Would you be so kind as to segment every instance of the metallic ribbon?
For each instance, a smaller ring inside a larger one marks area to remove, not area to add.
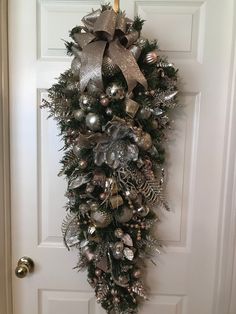
[[[130,22],[122,12],[118,14],[113,10],[106,10],[102,12],[99,9],[83,17],[82,22],[84,23],[83,32],[82,31],[73,35],[73,37],[81,50],[80,60],[81,58],[80,85],[81,91],[84,91],[90,81],[92,81],[99,89],[103,89],[102,70],[102,63],[106,48],[108,54],[112,60],[121,70],[126,80],[128,88],[128,92],[131,92],[138,83],[142,84],[147,90],[147,82],[144,76],[140,70],[136,60],[137,56],[135,56],[129,48],[135,43],[139,37],[139,32],[130,29]]]

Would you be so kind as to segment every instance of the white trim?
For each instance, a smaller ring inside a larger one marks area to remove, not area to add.
[[[8,12],[7,8],[8,4],[7,0],[0,0],[0,155],[1,153],[0,160],[0,263],[1,267],[0,272],[0,300],[1,304],[0,309],[0,314],[11,314],[12,312],[11,274],[11,253],[10,220],[10,177],[9,154],[9,113],[8,90],[8,38],[7,34],[8,30],[8,20],[7,16]]]
[[[228,113],[226,121],[225,142],[225,168],[224,179],[222,183],[222,214],[219,220],[219,236],[218,240],[219,246],[219,254],[215,287],[215,300],[213,314],[231,314],[236,313],[235,294],[234,296],[232,286],[236,287],[236,265],[235,261],[236,251],[236,27],[236,5],[233,0],[233,9],[234,15],[232,23],[232,36],[231,61],[230,65],[229,76],[228,106]]]

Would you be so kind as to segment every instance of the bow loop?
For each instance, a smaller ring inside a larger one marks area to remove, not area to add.
[[[101,12],[101,10],[97,10],[85,16],[82,20],[85,32],[80,32],[73,35],[75,41],[82,51],[81,56],[80,83],[81,92],[85,90],[89,82],[92,81],[94,85],[100,89],[103,89],[102,68],[103,58],[106,51],[112,60],[121,70],[127,83],[128,89],[128,93],[132,91],[138,83],[142,84],[147,90],[147,82],[144,76],[140,70],[136,60],[137,58],[137,53],[135,58],[130,48],[138,39],[140,35],[138,31],[132,30],[131,25],[132,21],[127,19],[123,13],[117,13],[113,10],[109,9]],[[106,46],[108,46],[107,51]]]

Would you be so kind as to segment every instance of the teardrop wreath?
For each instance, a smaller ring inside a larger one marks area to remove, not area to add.
[[[161,208],[169,209],[165,199],[165,178],[164,167],[165,155],[164,144],[166,137],[166,132],[170,127],[169,112],[177,106],[177,71],[167,59],[159,56],[157,41],[150,42],[139,35],[144,22],[139,16],[132,20],[126,17],[125,13],[120,11],[116,13],[110,5],[103,5],[100,10],[93,11],[82,19],[83,26],[77,26],[69,33],[74,42],[66,42],[68,54],[74,56],[70,69],[60,75],[58,82],[48,90],[48,100],[44,100],[42,107],[47,108],[53,118],[57,121],[64,143],[64,155],[61,161],[62,167],[60,174],[66,176],[68,183],[66,195],[68,199],[67,208],[68,213],[62,225],[64,244],[69,249],[75,246],[79,252],[78,270],[88,269],[88,283],[94,288],[97,300],[108,313],[131,314],[138,312],[138,306],[147,296],[143,281],[145,262],[158,252],[160,244],[154,233],[158,220],[157,211]]]

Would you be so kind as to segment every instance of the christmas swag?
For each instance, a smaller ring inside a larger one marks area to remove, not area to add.
[[[69,33],[74,42],[66,42],[68,53],[74,56],[70,69],[61,75],[57,83],[49,89],[49,100],[44,100],[42,107],[47,108],[58,124],[64,141],[64,156],[61,161],[62,167],[60,175],[65,175],[68,181],[68,189],[66,193],[68,200],[67,207],[68,213],[62,225],[63,238],[67,248],[77,247],[80,258],[77,266],[79,270],[88,269],[88,283],[94,288],[97,300],[108,313],[137,313],[140,302],[148,297],[142,279],[146,260],[151,259],[154,253],[159,251],[160,244],[154,233],[153,227],[158,222],[157,209],[163,207],[168,210],[164,194],[164,185],[165,177],[163,165],[165,160],[165,151],[163,145],[166,138],[166,132],[170,127],[169,113],[176,105],[177,83],[177,71],[172,64],[158,55],[157,42],[141,38],[140,34],[144,21],[137,16],[133,21],[126,17],[124,12],[116,12],[108,5],[104,5],[98,10],[92,12],[82,19],[84,26],[77,26]]]

